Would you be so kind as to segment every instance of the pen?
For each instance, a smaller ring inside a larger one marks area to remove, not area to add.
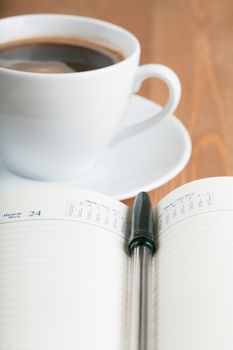
[[[128,246],[129,255],[131,256],[131,266],[132,270],[131,279],[130,321],[129,332],[129,350],[146,350],[149,348],[150,336],[149,327],[150,329],[150,311],[151,307],[150,303],[151,293],[150,287],[151,279],[151,273],[152,257],[156,250],[155,233],[155,223],[150,198],[146,192],[140,192],[136,197],[133,208],[131,230]]]

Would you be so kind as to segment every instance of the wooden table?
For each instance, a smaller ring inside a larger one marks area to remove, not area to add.
[[[233,22],[232,18],[233,10],[233,2],[229,0],[87,0],[42,0],[38,1],[28,0],[0,0],[0,17],[28,13],[40,13],[45,12],[74,14],[95,17],[115,23],[126,28],[132,32],[139,38],[142,48],[142,56],[141,63],[162,63],[169,66],[176,71],[182,82],[183,94],[176,114],[188,129],[192,137],[193,149],[191,160],[184,170],[173,180],[150,193],[154,205],[162,196],[183,183],[202,177],[233,174]],[[167,93],[166,89],[162,83],[151,78],[144,83],[140,93],[144,96],[162,104],[166,99]],[[127,204],[131,205],[133,200],[127,200]]]

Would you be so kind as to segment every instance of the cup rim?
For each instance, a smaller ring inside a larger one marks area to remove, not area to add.
[[[18,75],[21,77],[36,77],[40,78],[45,77],[55,78],[60,77],[65,78],[77,76],[83,76],[97,74],[101,74],[101,73],[116,69],[127,63],[136,56],[140,54],[140,45],[139,41],[133,33],[122,27],[113,23],[100,19],[84,16],[66,14],[56,13],[31,13],[27,14],[12,16],[4,17],[0,19],[0,23],[7,21],[14,21],[15,19],[34,18],[46,17],[59,18],[67,19],[78,20],[82,22],[90,22],[105,26],[117,31],[127,36],[134,44],[134,48],[133,52],[122,60],[109,66],[91,70],[87,71],[78,72],[62,73],[52,73],[28,72],[15,70],[5,67],[0,67],[0,72],[4,72],[8,74]]]

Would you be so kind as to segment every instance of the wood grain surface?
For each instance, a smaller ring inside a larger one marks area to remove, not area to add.
[[[142,50],[141,63],[161,63],[169,66],[177,73],[181,80],[183,93],[176,115],[186,126],[192,136],[193,150],[191,160],[184,170],[176,178],[159,188],[150,192],[151,198],[154,205],[167,193],[178,186],[186,182],[203,177],[233,174],[233,19],[233,1],[229,0],[111,0],[39,0],[0,0],[0,17],[29,13],[64,13],[82,15],[106,20],[125,27],[136,35],[141,43]],[[153,79],[148,79],[140,90],[140,94],[161,104],[166,101],[167,93],[165,86],[160,82]],[[126,200],[127,204],[132,205],[132,200]]]

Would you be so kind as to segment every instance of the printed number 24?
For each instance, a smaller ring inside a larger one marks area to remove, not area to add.
[[[29,213],[29,217],[40,216],[41,215],[41,211],[40,210],[38,211],[30,211]]]

